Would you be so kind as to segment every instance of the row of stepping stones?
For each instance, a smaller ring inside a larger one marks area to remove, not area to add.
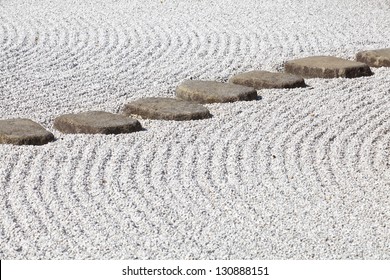
[[[257,90],[268,88],[294,88],[307,86],[303,78],[352,78],[373,75],[369,67],[390,67],[390,48],[359,52],[356,57],[357,62],[329,56],[316,56],[292,60],[285,63],[285,73],[273,73],[265,71],[252,71],[235,75],[226,83],[212,81],[186,80],[176,87],[176,98],[143,98],[125,105],[121,114],[115,114],[99,111],[92,111],[75,114],[68,114],[57,117],[54,121],[54,128],[63,133],[75,134],[79,133],[88,134],[110,134],[129,133],[142,130],[142,126],[138,120],[128,117],[135,115],[149,119],[172,120],[198,120],[212,117],[209,110],[201,104],[208,103],[218,103],[253,100],[257,99]],[[0,120],[0,144],[31,145],[42,145],[54,140],[54,135],[32,120],[26,119]]]

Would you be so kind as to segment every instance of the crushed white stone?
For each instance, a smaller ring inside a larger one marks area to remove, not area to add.
[[[388,68],[374,68],[374,76],[351,79],[305,79],[308,87],[293,89],[270,89],[258,91],[261,100],[207,105],[214,118],[186,122],[142,120],[144,132],[118,135],[64,135],[52,130],[54,117],[71,112],[98,110],[117,114],[126,102],[146,97],[174,97],[175,87],[184,79],[227,81],[232,75],[254,69],[276,72],[283,69],[284,62],[296,58],[319,55],[330,55],[352,60],[360,50],[388,48],[390,27],[390,7],[387,1],[297,0],[259,1],[255,0],[165,1],[103,1],[43,0],[25,1],[0,1],[0,118],[30,118],[55,133],[57,141],[38,147],[0,146],[0,259],[386,259],[390,258],[389,164],[390,152],[390,73]]]

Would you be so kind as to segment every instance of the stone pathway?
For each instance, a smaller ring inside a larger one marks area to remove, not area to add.
[[[236,84],[252,87],[256,89],[279,88],[288,88],[305,87],[306,85],[304,80],[302,77],[291,74],[285,73],[274,73],[266,71],[252,71],[248,72],[242,73],[232,76],[229,81],[230,82]]]
[[[138,115],[144,118],[152,119],[169,120],[195,120],[208,118],[212,117],[208,109],[202,105],[197,103],[181,100],[170,98],[160,98],[153,97],[149,98],[145,98],[126,104],[122,112],[127,115]]]
[[[54,121],[54,128],[63,133],[104,134],[115,134],[136,132],[143,129],[138,120],[129,118],[130,115],[137,115],[148,119],[171,120],[179,121],[212,118],[211,112],[200,103],[218,103],[254,100],[258,98],[256,89],[277,88],[293,88],[306,86],[303,78],[352,78],[373,75],[369,67],[390,67],[390,48],[383,49],[359,52],[356,57],[357,62],[330,56],[314,56],[288,61],[285,65],[285,73],[274,73],[266,71],[251,71],[235,75],[229,79],[229,83],[223,83],[214,81],[186,80],[176,87],[176,98],[161,98],[153,97],[140,99],[129,103],[124,106],[122,115],[99,111],[92,111],[75,114],[67,114],[57,117]],[[29,145],[42,145],[54,140],[53,134],[46,130],[39,124],[29,119],[11,119],[7,120],[0,120],[0,144]]]
[[[129,118],[125,116],[106,112],[98,111],[91,111],[75,114],[68,114],[57,117],[54,121],[54,128],[64,133],[68,133],[97,134],[114,134],[129,133],[137,131],[141,131],[142,127],[138,120]]]
[[[41,125],[31,120],[27,119],[9,119],[7,120],[0,120],[0,144],[28,145],[41,145],[46,144],[54,140],[54,135],[48,131],[44,129]]]
[[[340,77],[345,78],[352,78],[364,76],[369,76],[373,74],[370,69],[366,64],[330,56],[315,56],[311,57],[303,58],[289,61],[285,64],[285,72],[295,74],[307,78],[336,78]]]
[[[390,67],[390,48],[385,48],[387,49],[381,49],[365,51],[359,52],[356,56],[356,60],[360,62],[366,63],[368,66],[373,67]]]
[[[186,80],[179,85],[176,89],[176,97],[183,100],[199,102],[200,103],[222,103],[240,101],[245,101],[256,100],[257,96],[257,91],[252,87],[212,81],[190,80]]]

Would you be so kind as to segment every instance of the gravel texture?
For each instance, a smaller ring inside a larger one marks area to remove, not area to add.
[[[98,110],[116,113],[128,102],[150,96],[173,97],[176,86],[185,79],[226,81],[235,74],[252,70],[282,71],[284,61],[313,55],[330,55],[353,60],[360,50],[389,48],[390,2],[383,0],[340,1],[336,0],[283,0],[267,1],[247,0],[79,1],[57,0],[23,1],[0,1],[0,114],[2,118],[31,118],[55,133],[57,141],[41,146],[27,147],[0,145],[0,259],[342,259],[390,259],[390,68],[373,68],[373,76],[350,79],[307,79],[305,88],[260,90],[260,100],[207,105],[214,118],[186,122],[142,120],[144,131],[120,135],[65,135],[51,129],[54,118],[62,114]]]

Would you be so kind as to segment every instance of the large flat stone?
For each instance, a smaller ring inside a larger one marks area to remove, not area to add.
[[[0,120],[0,144],[28,145],[42,145],[54,140],[53,134],[46,130],[39,124],[31,120],[27,119],[9,119],[7,120]]]
[[[112,134],[129,133],[141,130],[142,128],[141,124],[137,120],[126,117],[126,116],[99,111],[91,111],[87,112],[73,114],[67,114],[57,117],[54,121],[54,128],[64,133],[75,134]]]
[[[356,58],[357,61],[365,63],[370,66],[373,67],[390,67],[390,48],[385,48],[387,49],[381,49],[364,51],[357,53]]]
[[[287,73],[274,73],[266,71],[250,71],[248,72],[242,73],[235,75],[229,79],[229,82],[236,84],[252,87],[256,89],[273,88],[288,88],[305,87],[306,85],[304,80],[302,77]]]
[[[179,85],[176,89],[176,97],[182,99],[182,100],[193,101],[201,103],[220,103],[240,101],[246,101],[253,100],[257,98],[257,93],[255,89],[251,87],[213,81],[206,81],[186,80]]]
[[[289,61],[285,65],[285,72],[301,76],[305,78],[336,78],[340,77],[345,78],[352,78],[373,75],[368,65],[360,62],[351,61],[335,57],[329,56],[314,56],[312,57],[302,58]]]
[[[208,109],[202,105],[192,102],[181,100],[169,98],[164,98],[153,97],[149,98],[145,98],[126,104],[122,112],[127,115],[138,115],[144,118],[151,119],[174,120],[192,120],[210,118],[211,115]]]

